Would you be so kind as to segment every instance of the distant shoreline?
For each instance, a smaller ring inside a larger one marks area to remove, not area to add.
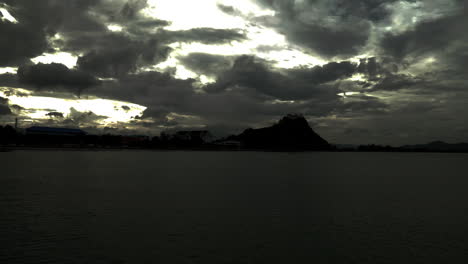
[[[162,152],[205,152],[267,152],[290,153],[302,153],[306,152],[311,153],[318,153],[322,152],[333,153],[453,153],[468,154],[468,150],[460,151],[425,150],[409,150],[397,149],[389,151],[367,150],[292,150],[270,149],[255,149],[239,148],[235,149],[223,148],[215,148],[211,147],[203,148],[130,148],[108,147],[68,147],[46,146],[36,146],[32,147],[26,146],[0,146],[0,152],[25,151],[87,151],[94,152],[117,151],[139,151]]]

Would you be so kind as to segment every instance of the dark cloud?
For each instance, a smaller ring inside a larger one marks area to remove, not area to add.
[[[3,0],[9,7],[9,11],[16,19],[19,23],[15,24],[5,21],[0,21],[0,34],[9,38],[0,38],[0,48],[2,51],[0,57],[0,66],[15,66],[23,64],[32,58],[42,54],[44,52],[53,50],[48,39],[59,31],[64,32],[87,31],[105,30],[103,26],[87,13],[87,9],[99,3],[101,1],[92,1],[86,0],[82,1],[66,0],[62,1],[48,0],[39,1],[19,0]]]
[[[138,51],[130,48],[124,49],[101,51],[92,51],[84,55],[79,58],[77,63],[79,68],[84,71],[89,72],[101,77],[109,77],[120,76],[136,70],[137,66],[138,56],[139,56]]]
[[[363,74],[370,80],[374,80],[378,79],[381,75],[388,73],[389,71],[386,69],[378,62],[376,57],[370,57],[372,58],[361,59],[360,62],[358,69],[358,72]]]
[[[443,53],[449,51],[462,48],[466,50],[464,46],[458,46],[460,42],[464,42],[468,41],[468,34],[465,29],[464,25],[468,24],[468,12],[466,8],[461,7],[455,15],[445,16],[435,19],[422,21],[412,28],[401,33],[387,33],[381,41],[381,47],[387,55],[391,56],[400,61],[408,57],[418,57]]]
[[[358,96],[354,96],[350,99],[346,99],[342,104],[338,104],[334,111],[336,111],[339,115],[349,117],[359,116],[366,115],[366,116],[373,115],[385,114],[389,109],[389,105],[378,98],[364,95],[360,95]]]
[[[9,100],[6,98],[0,97],[0,104],[7,104]]]
[[[47,43],[45,35],[42,29],[25,24],[15,24],[4,21],[0,21],[0,35],[9,37],[4,37],[0,38],[0,61],[0,67],[5,66],[13,66],[24,63],[29,60],[29,58],[40,55],[47,47]]]
[[[0,104],[0,116],[4,115],[8,115],[12,114],[11,110],[10,109],[7,105]]]
[[[204,53],[192,53],[187,56],[179,58],[182,64],[188,68],[198,73],[204,74],[209,76],[221,74],[220,73],[227,70],[231,67],[234,60],[232,57],[225,56],[215,55]]]
[[[150,72],[145,72],[138,74],[132,74],[123,76],[116,82],[106,82],[101,86],[90,90],[89,93],[105,98],[116,99],[133,102],[144,105],[160,104],[161,106],[168,105],[176,105],[184,103],[184,100],[194,92],[192,84],[196,81],[191,79],[185,80],[175,79],[170,73]]]
[[[12,105],[11,104],[10,109],[13,109],[15,111],[22,111],[26,110],[26,109],[20,106],[15,104],[16,105]]]
[[[59,88],[80,94],[85,89],[98,84],[99,82],[96,78],[91,75],[78,70],[70,70],[65,65],[56,63],[48,64],[40,64],[23,66],[18,69],[18,77],[20,82],[29,85],[31,85],[40,89],[52,89]]]
[[[166,59],[171,50],[167,47],[167,43],[178,42],[200,42],[210,44],[228,43],[234,40],[245,40],[244,34],[238,30],[205,28],[199,28],[182,31],[153,30],[159,27],[169,25],[167,21],[149,18],[141,15],[140,11],[148,5],[146,0],[135,0],[127,1],[119,0],[111,2],[103,1],[46,0],[42,1],[12,0],[4,2],[11,6],[11,12],[20,23],[15,24],[4,20],[0,24],[0,34],[9,38],[0,38],[0,50],[9,50],[0,54],[0,66],[16,66],[28,63],[30,58],[40,55],[45,52],[53,52],[58,49],[76,54],[84,54],[80,60],[80,66],[86,70],[106,77],[124,74],[146,65],[153,65]],[[108,23],[119,23],[128,34],[112,33],[107,28]],[[51,37],[60,32],[60,38],[52,41]]]
[[[140,66],[153,65],[165,60],[170,52],[170,48],[162,46],[157,40],[141,41],[132,41],[124,37],[115,35],[111,35],[107,40],[102,39],[102,46],[95,49],[80,57],[77,63],[79,69],[103,77],[112,77],[121,76],[128,73],[136,71]],[[109,46],[105,46],[106,42]]]
[[[153,29],[156,28],[168,26],[172,23],[169,22],[164,20],[155,19],[151,19],[153,20],[145,20],[134,22],[134,24],[136,27]]]
[[[276,27],[287,36],[289,40],[312,50],[320,56],[327,57],[341,57],[343,58],[355,55],[367,44],[371,30],[371,24],[380,22],[386,20],[390,14],[385,5],[395,1],[381,0],[348,1],[342,0],[327,1],[325,0],[307,0],[303,1],[285,0],[257,0],[257,2],[276,11],[274,19],[269,19],[260,21]]]
[[[8,105],[8,101],[10,101],[6,98],[0,97],[0,116],[7,115],[11,115],[12,113]]]
[[[103,116],[97,115],[91,111],[81,112],[73,108],[70,108],[70,113],[63,122],[65,124],[77,126],[86,126],[99,125],[99,122],[103,120],[104,119],[108,118],[107,116]]]
[[[419,84],[419,85],[423,83],[424,81],[422,79],[403,74],[399,74],[393,75],[394,74],[390,74],[378,80],[378,82],[374,85],[372,89],[375,90],[379,90],[394,91],[402,89],[406,89],[411,88]]]
[[[48,116],[52,118],[64,118],[64,117],[63,113],[57,112],[50,112],[47,114],[45,115]]]
[[[0,86],[11,87],[18,87],[18,79],[16,74],[7,73],[5,74],[1,74],[0,77]]]
[[[155,37],[148,36],[148,32],[141,30],[134,32],[138,35],[122,35],[110,33],[107,28],[106,24],[117,20],[132,29],[147,28],[167,25],[168,22],[156,19],[145,18],[136,14],[147,5],[146,1],[133,0],[129,1],[122,1],[118,0],[111,3],[106,1],[82,1],[68,0],[60,1],[50,0],[38,1],[16,0],[14,1],[5,1],[11,8],[11,13],[20,22],[16,24],[5,21],[0,22],[0,34],[9,38],[0,38],[0,49],[9,52],[2,52],[0,56],[0,66],[17,66],[27,63],[29,59],[38,56],[45,52],[53,52],[58,49],[74,53],[84,53],[87,59],[85,65],[106,72],[103,65],[96,65],[98,60],[104,60],[102,64],[113,64],[108,68],[117,68],[132,69],[140,59],[143,63],[155,63],[159,60],[165,59],[169,51],[167,47],[161,47]],[[111,63],[109,56],[115,58],[124,57],[115,63]],[[50,38],[60,32],[60,38],[53,41]],[[127,62],[130,66],[121,66]]]
[[[334,86],[327,86],[323,84],[345,78],[351,76],[357,69],[355,64],[348,62],[334,62],[321,66],[317,66],[309,69],[303,68],[279,71],[273,69],[266,63],[251,56],[241,56],[235,62],[231,69],[220,75],[217,82],[207,87],[207,91],[214,92],[238,86],[254,89],[258,92],[276,99],[289,100],[303,100],[315,97],[321,98],[325,100],[331,98],[336,98],[337,91]]]
[[[309,48],[316,52],[319,56],[330,57],[348,57],[357,54],[367,42],[369,33],[369,25],[364,22],[356,22],[352,28],[339,28],[335,29],[320,25],[309,25],[299,22],[298,22],[288,31],[290,40]]]
[[[142,116],[137,118],[141,120],[152,119],[155,126],[165,126],[174,125],[174,119],[167,119],[172,112],[188,117],[176,122],[190,122],[194,125],[207,125],[218,126],[222,123],[224,127],[236,128],[244,126],[240,124],[245,124],[260,120],[272,114],[278,115],[291,109],[297,110],[297,106],[277,105],[267,102],[269,99],[252,89],[239,89],[214,93],[197,93],[193,86],[195,80],[180,80],[176,79],[168,73],[149,72],[124,76],[117,82],[109,82],[88,91],[91,94],[106,98],[133,102],[148,107]]]
[[[120,15],[126,19],[130,19],[128,20],[135,19],[137,16],[139,11],[143,9],[147,6],[147,0],[131,0],[124,4],[124,5],[120,12]]]
[[[208,44],[221,44],[228,43],[234,41],[238,41],[245,40],[246,38],[245,34],[239,30],[235,29],[226,29],[204,28],[196,28],[192,29],[179,31],[162,31],[159,33],[162,38],[166,39],[170,42],[198,42]]]
[[[12,87],[33,89],[32,95],[72,99],[74,93],[83,91],[87,95],[135,103],[148,107],[144,113],[129,124],[116,124],[119,130],[128,127],[147,129],[205,128],[234,133],[237,129],[267,125],[287,113],[298,112],[306,114],[326,137],[346,143],[347,139],[367,143],[392,142],[396,142],[448,135],[452,130],[460,139],[468,120],[462,116],[468,96],[468,56],[466,23],[468,15],[464,1],[448,1],[446,5],[454,8],[443,9],[443,1],[348,0],[255,0],[260,4],[275,11],[275,16],[255,17],[232,7],[218,4],[218,8],[227,14],[249,20],[253,24],[272,28],[285,35],[293,48],[300,46],[304,52],[329,60],[322,66],[279,69],[270,62],[251,56],[224,56],[196,53],[177,58],[187,69],[214,78],[216,82],[203,87],[194,79],[181,80],[174,77],[175,70],[168,69],[164,72],[143,72],[141,68],[151,66],[166,60],[172,51],[169,44],[181,42],[194,42],[214,45],[246,40],[244,29],[197,28],[179,31],[163,30],[170,22],[146,16],[141,12],[149,4],[144,0],[61,0],[0,0],[20,23],[15,24],[2,19],[0,23],[0,35],[9,37],[0,38],[0,66],[21,66],[17,74],[0,74],[0,85],[6,96],[21,95]],[[72,109],[71,115],[61,118],[60,113],[50,113],[48,123],[75,126],[98,127],[105,117]],[[30,59],[47,52],[52,53],[62,51],[80,56],[75,70],[60,64],[31,64]],[[24,111],[18,106],[10,106],[5,98],[0,105],[0,112],[8,114]],[[257,47],[257,51],[265,53],[285,49],[275,43]],[[371,53],[376,56],[352,63],[350,57]],[[418,22],[395,26],[394,14],[399,19]],[[121,32],[113,32],[107,27],[111,24],[122,28]],[[358,73],[363,79],[357,80],[348,78]],[[113,79],[98,81],[97,77]],[[395,30],[388,31],[387,26],[393,26]],[[118,111],[129,111],[125,106]]]
[[[106,98],[122,100],[140,104],[148,107],[142,116],[136,119],[141,120],[152,119],[156,127],[174,126],[174,117],[168,118],[173,112],[186,117],[176,122],[182,125],[204,126],[216,128],[218,132],[239,132],[238,129],[261,124],[266,120],[274,120],[289,112],[300,112],[312,115],[322,116],[332,113],[347,113],[353,111],[363,113],[381,114],[386,105],[370,97],[361,97],[358,102],[343,102],[337,94],[340,92],[338,82],[358,71],[358,65],[348,62],[337,62],[311,68],[301,68],[279,71],[273,68],[266,62],[260,59],[249,56],[242,56],[233,60],[233,66],[217,75],[217,82],[204,88],[207,92],[195,92],[194,85],[194,80],[177,80],[169,73],[150,72],[130,75],[121,78],[116,82],[108,82],[100,87],[89,90],[91,94]],[[206,59],[204,54],[197,54],[193,57],[201,57],[210,62],[205,65],[217,64],[220,58],[212,57]],[[194,65],[201,64],[195,60]]]
[[[237,14],[237,10],[234,7],[225,5],[218,3],[217,6],[220,10],[228,14],[233,15]]]

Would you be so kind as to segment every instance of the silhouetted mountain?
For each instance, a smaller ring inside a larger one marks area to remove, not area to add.
[[[329,143],[312,130],[307,121],[302,115],[290,114],[281,119],[278,123],[272,126],[258,129],[247,129],[241,134],[235,137],[237,139],[241,142],[243,148],[258,149],[287,150],[326,150],[330,149]]]
[[[451,144],[440,141],[435,141],[427,144],[411,145],[396,147],[371,144],[372,145],[331,145],[316,133],[312,129],[303,115],[289,114],[281,119],[278,123],[268,127],[257,129],[247,129],[239,135],[234,135],[214,141],[210,131],[179,131],[174,134],[162,133],[160,137],[150,137],[143,135],[114,135],[110,134],[96,135],[89,134],[79,129],[44,127],[33,127],[25,129],[16,129],[11,126],[0,126],[0,151],[10,150],[17,147],[50,148],[69,148],[140,149],[221,150],[253,150],[294,151],[322,150],[335,151],[380,152],[443,152],[468,153],[468,143]]]

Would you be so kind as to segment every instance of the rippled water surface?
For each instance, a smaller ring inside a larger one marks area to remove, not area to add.
[[[16,151],[0,154],[0,263],[363,263],[468,263],[468,154],[343,153],[300,153],[296,154],[249,152],[156,152],[134,151],[113,152],[47,151]]]

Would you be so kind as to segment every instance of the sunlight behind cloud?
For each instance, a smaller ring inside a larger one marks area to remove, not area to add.
[[[37,120],[42,120],[51,118],[45,114],[52,112],[58,112],[63,114],[65,118],[71,113],[71,107],[80,112],[88,112],[90,111],[99,116],[103,116],[108,117],[102,120],[101,125],[107,125],[120,122],[128,122],[134,120],[136,116],[141,116],[146,107],[139,105],[125,102],[94,98],[92,99],[78,99],[74,100],[49,97],[35,96],[23,96],[13,95],[7,96],[6,89],[0,89],[0,96],[8,98],[10,105],[17,105],[26,109],[24,114],[28,117]]]
[[[156,70],[161,71],[175,69],[175,77],[181,79],[195,78],[201,83],[206,83],[214,81],[184,67],[179,59],[192,53],[203,53],[222,56],[254,55],[271,62],[274,67],[281,68],[291,68],[303,66],[308,67],[325,64],[326,61],[307,54],[298,47],[292,46],[284,35],[272,29],[250,23],[251,18],[262,16],[273,16],[276,12],[261,7],[252,0],[212,0],[196,1],[174,0],[169,1],[161,0],[149,0],[149,7],[142,11],[148,16],[168,21],[172,23],[164,29],[169,30],[186,30],[195,28],[210,27],[208,28],[243,30],[247,39],[243,41],[233,41],[229,43],[218,45],[211,45],[198,42],[176,42],[169,45],[173,50],[167,60],[154,66],[147,67],[141,71]],[[219,9],[220,5],[231,7],[235,10],[233,14],[228,14]]]
[[[58,52],[53,54],[51,53],[45,53],[42,55],[35,58],[31,59],[35,64],[41,63],[45,64],[58,63],[64,64],[66,66],[70,69],[74,68],[77,64],[78,56],[76,56],[70,53],[66,52]]]
[[[361,94],[360,92],[342,92],[344,93],[340,93],[337,95],[344,98],[348,98],[346,97],[351,96]]]
[[[257,4],[250,0],[221,0],[217,3],[227,6],[233,7],[236,11],[240,12],[244,15],[257,16],[274,16],[276,11],[262,8]]]
[[[366,76],[364,74],[358,73],[356,74],[355,74],[349,78],[347,79],[353,81],[363,82],[367,81]]]
[[[107,25],[107,27],[110,31],[115,32],[122,32],[123,28],[122,26],[115,24],[109,24],[111,25]]]
[[[146,15],[160,19],[169,21],[172,23],[165,29],[172,30],[183,30],[206,27],[222,29],[235,28],[245,28],[245,22],[242,18],[225,15],[217,6],[217,0],[190,1],[184,0],[172,0],[168,1],[160,0],[148,0],[149,7],[142,11],[146,14]]]
[[[3,21],[5,20],[15,24],[19,22],[4,8],[0,8],[0,12],[2,15],[1,17],[0,15],[0,20]]]
[[[297,47],[292,47],[286,39],[284,35],[279,33],[272,29],[258,26],[250,26],[245,28],[247,40],[243,41],[233,41],[229,43],[221,45],[210,45],[196,42],[186,43],[177,42],[170,45],[175,51],[174,57],[181,56],[185,56],[191,53],[204,53],[228,56],[235,55],[254,54],[264,59],[278,62],[277,67],[284,68],[290,68],[305,65],[321,65],[327,62],[316,57],[306,54]],[[266,49],[257,49],[260,47],[266,47],[274,45],[274,49],[270,50]],[[243,22],[248,23],[248,21]]]
[[[248,39],[244,41],[233,41],[230,43],[219,45],[212,45],[195,42],[190,43],[180,42],[173,43],[169,46],[174,50],[167,60],[155,66],[154,69],[162,70],[172,68],[176,68],[176,77],[184,79],[200,77],[197,74],[186,69],[181,63],[178,58],[186,56],[192,53],[205,53],[214,55],[225,56],[253,55],[271,62],[276,68],[292,68],[302,66],[313,66],[326,64],[327,62],[317,57],[312,56],[303,52],[297,47],[293,47],[289,44],[284,36],[271,29],[260,27],[248,27],[247,34]]]
[[[0,74],[4,74],[8,73],[15,74],[17,73],[17,68],[11,67],[0,67]]]

